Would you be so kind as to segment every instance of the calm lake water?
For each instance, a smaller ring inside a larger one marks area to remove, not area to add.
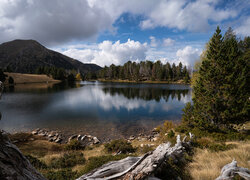
[[[74,134],[78,133],[89,134],[96,136],[101,139],[126,137],[140,133],[146,133],[152,130],[153,128],[167,120],[172,120],[176,121],[180,120],[183,108],[186,103],[191,101],[191,88],[186,85],[150,84],[105,83],[95,82],[83,82],[70,87],[62,84],[51,85],[43,84],[18,85],[13,89],[7,89],[0,102],[0,111],[2,115],[0,122],[0,128],[9,132],[28,131],[38,128],[46,128],[50,130],[57,130],[67,134]]]

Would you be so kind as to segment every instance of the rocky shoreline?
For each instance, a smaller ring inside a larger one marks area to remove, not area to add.
[[[67,136],[64,134],[57,131],[52,131],[38,128],[30,132],[31,134],[43,137],[49,141],[49,142],[53,142],[61,144],[65,144],[69,143],[73,140],[80,142],[83,146],[86,146],[100,144],[111,141],[111,139],[110,139],[107,141],[101,141],[98,137],[86,134],[75,134],[68,136]],[[141,133],[137,135],[132,135],[128,138],[124,138],[129,142],[130,142],[134,140],[154,142],[159,140],[160,135],[156,128],[154,128],[149,135],[148,135]],[[152,146],[155,144],[148,144],[148,146]]]

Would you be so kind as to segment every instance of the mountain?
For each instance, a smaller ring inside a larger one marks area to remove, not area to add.
[[[52,50],[46,48],[36,41],[34,40],[15,40],[13,41],[7,42],[0,45],[0,68],[5,69],[8,67],[14,72],[23,73],[34,73],[37,68],[42,66],[43,67],[47,66],[52,67],[63,68],[67,70],[71,70],[73,69],[78,70],[82,73],[86,73],[90,71],[93,72],[97,71],[101,69],[101,67],[95,64],[85,64],[79,61]]]

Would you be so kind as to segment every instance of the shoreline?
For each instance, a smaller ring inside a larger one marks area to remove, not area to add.
[[[186,83],[182,81],[184,80],[174,81],[154,81],[150,80],[142,81],[137,81],[123,80],[117,79],[119,80],[110,80],[102,79],[98,79],[96,80],[88,80],[91,81],[108,82],[117,83],[128,83],[143,84],[177,84],[190,85],[190,83]]]
[[[32,84],[37,84],[39,83],[44,84],[55,83],[59,83],[62,81],[60,80],[56,80],[44,74],[29,74],[19,73],[15,73],[3,72],[8,76],[4,84],[9,86],[13,85]],[[11,77],[14,79],[14,84],[9,84],[8,82],[8,78]]]

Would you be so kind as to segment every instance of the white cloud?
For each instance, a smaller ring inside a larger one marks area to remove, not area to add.
[[[86,0],[76,0],[72,1],[64,0],[52,0],[54,1],[46,0],[0,0],[0,35],[1,39],[0,42],[16,39],[34,39],[46,45],[57,44],[64,42],[68,42],[72,40],[85,40],[91,38],[96,37],[99,32],[108,29],[112,29],[113,20],[105,10],[97,7],[90,7]]]
[[[153,47],[157,47],[158,45],[158,44],[155,37],[153,36],[151,36],[149,37],[150,41],[150,46]]]
[[[57,44],[78,40],[88,40],[96,38],[99,33],[107,30],[113,32],[115,28],[112,25],[122,14],[127,13],[134,15],[141,15],[146,18],[140,24],[143,29],[158,27],[167,27],[181,30],[196,31],[206,31],[211,23],[219,23],[237,15],[236,11],[229,8],[218,7],[219,1],[215,0],[198,0],[194,1],[178,0],[160,0],[156,1],[150,0],[141,0],[137,1],[133,0],[73,0],[75,1],[63,0],[0,0],[0,42],[2,42],[18,38],[27,39],[34,39],[46,45]],[[240,29],[239,32],[245,32],[245,29]],[[232,9],[234,4],[231,4]]]
[[[181,62],[186,65],[188,66],[192,66],[193,67],[195,62],[197,61],[201,53],[201,51],[200,50],[196,48],[192,48],[191,46],[187,46],[183,49],[179,49],[176,53],[177,60],[176,58],[175,62],[177,63]]]
[[[175,42],[176,41],[170,38],[166,38],[164,39],[163,40],[163,45],[166,46],[170,46],[174,45]]]
[[[236,31],[235,29],[236,33],[244,36],[250,36],[250,17],[249,17],[245,19],[241,25],[237,28],[236,27]]]
[[[231,17],[235,17],[238,13],[234,10],[224,9],[216,7],[217,1],[210,1],[212,0],[204,1],[200,0],[196,1],[191,1],[187,2],[186,0],[166,0],[156,4],[148,14],[146,19],[140,23],[143,29],[154,28],[158,26],[164,27],[175,28],[182,30],[187,29],[185,30],[192,31],[206,31],[209,27],[209,21],[216,22],[220,22]]]
[[[101,43],[95,45],[95,47],[92,43],[89,47],[85,45],[85,49],[78,49],[73,46],[72,46],[61,52],[66,55],[72,57],[81,61],[85,63],[95,63],[102,66],[114,64],[117,65],[123,64],[129,60],[134,61],[138,61],[145,60],[146,56],[147,47],[147,43],[142,44],[138,41],[136,41],[128,39],[128,41],[124,43],[117,41],[113,43],[110,41],[104,41]],[[78,47],[82,47],[80,46],[75,46]]]

